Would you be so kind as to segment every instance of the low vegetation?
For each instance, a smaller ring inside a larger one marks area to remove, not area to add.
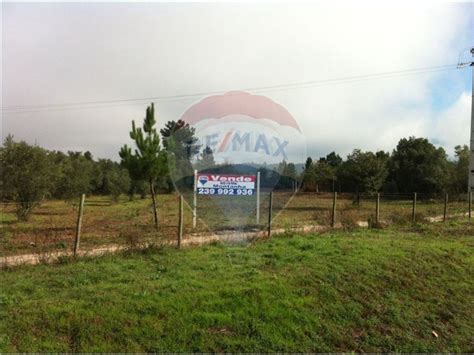
[[[472,352],[474,286],[473,227],[469,222],[453,221],[443,225],[419,225],[401,230],[380,230],[338,231],[317,235],[300,235],[286,234],[248,246],[215,245],[178,251],[170,248],[145,250],[76,261],[63,260],[60,264],[19,267],[0,271],[0,352],[57,351],[152,352],[159,351],[262,352],[273,351],[445,352],[449,351]]]
[[[85,250],[106,245],[135,245],[147,242],[160,243],[164,240],[175,240],[177,235],[178,213],[178,197],[174,194],[159,194],[157,198],[158,206],[168,206],[157,210],[160,221],[158,229],[154,228],[151,199],[137,199],[130,202],[124,195],[116,202],[105,196],[87,196],[82,226],[81,249]],[[0,257],[5,255],[47,253],[54,250],[61,251],[69,251],[73,248],[78,209],[76,201],[72,203],[61,200],[47,200],[33,211],[28,221],[17,221],[14,204],[3,204],[0,213]],[[193,233],[208,233],[215,231],[248,228],[265,228],[268,216],[268,194],[264,193],[261,199],[260,224],[256,225],[255,212],[256,202],[254,197],[240,198],[237,204],[235,200],[220,197],[218,202],[199,196],[197,212],[199,218],[196,228],[192,228],[191,195],[185,196],[188,203],[184,211],[185,218],[184,232],[186,237]],[[274,196],[273,206],[274,216],[273,227],[280,229],[312,225],[329,226],[331,222],[332,194],[298,193],[287,203],[291,196],[290,192],[276,192]],[[368,196],[362,196],[357,204],[355,195],[343,194],[338,196],[336,218],[339,227],[354,228],[374,220],[375,210],[375,198]],[[380,218],[384,225],[406,226],[412,223],[412,203],[410,195],[387,199],[383,194],[380,209]],[[419,223],[428,223],[426,217],[439,217],[443,215],[443,199],[433,197],[429,199],[419,199],[416,218]],[[449,215],[464,214],[468,211],[467,200],[449,201],[448,210]]]

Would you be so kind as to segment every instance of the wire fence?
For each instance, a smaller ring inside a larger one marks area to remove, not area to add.
[[[312,226],[348,228],[381,226],[395,224],[430,223],[457,218],[469,217],[470,205],[468,195],[450,196],[439,194],[369,194],[338,193],[335,201],[333,193],[278,191],[272,193],[272,228],[277,230]],[[133,247],[150,243],[177,243],[179,214],[179,196],[175,194],[157,196],[159,224],[157,229],[154,224],[151,198],[130,200],[124,196],[117,201],[102,196],[86,196],[83,212],[80,245],[81,250],[91,250],[110,246]],[[15,214],[16,204],[7,202],[0,203],[0,256],[18,255],[36,253],[69,252],[73,250],[76,238],[79,207],[79,200],[70,202],[54,200],[41,202],[33,211],[28,221],[18,221]],[[197,218],[193,224],[194,197],[192,191],[184,194],[183,221],[183,239],[221,233],[266,231],[268,224],[270,191],[262,189],[258,207],[256,196],[198,196],[195,211]]]

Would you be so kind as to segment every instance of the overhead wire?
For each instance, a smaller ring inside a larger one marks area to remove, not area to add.
[[[2,114],[11,114],[41,112],[72,110],[95,109],[125,106],[137,104],[142,104],[143,101],[153,101],[157,103],[164,102],[169,102],[185,100],[190,100],[205,96],[222,94],[229,91],[211,91],[189,94],[162,96],[153,96],[137,98],[115,99],[73,102],[56,104],[24,105],[8,106],[2,107]],[[237,91],[231,90],[233,94],[238,95],[242,92],[259,93],[287,90],[303,89],[323,86],[344,84],[367,80],[387,79],[392,78],[443,71],[457,68],[457,64],[444,65],[391,71],[329,79],[307,81],[265,86],[244,88]]]

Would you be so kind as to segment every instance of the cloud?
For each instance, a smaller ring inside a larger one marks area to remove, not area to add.
[[[470,37],[467,29],[469,4],[376,4],[358,3],[268,4],[226,4],[104,3],[3,4],[3,105],[8,106],[158,96],[211,91],[224,91],[259,86],[348,76],[455,63],[460,49]],[[354,148],[391,150],[400,137],[412,135],[429,136],[447,145],[467,143],[461,120],[448,138],[442,128],[434,129],[454,115],[465,115],[465,107],[456,109],[458,102],[439,111],[433,109],[431,86],[440,85],[438,72],[397,78],[361,81],[355,83],[262,93],[286,107],[298,121],[306,134],[310,155],[319,156],[333,150],[346,154]],[[3,134],[12,133],[19,138],[55,149],[88,149],[98,156],[117,159],[120,146],[127,141],[131,120],[143,118],[145,103],[89,110],[37,112],[3,115]],[[160,124],[178,117],[198,99],[157,103]],[[451,74],[450,80],[464,82],[464,76]]]
[[[431,137],[438,139],[438,144],[448,149],[447,153],[452,156],[454,155],[453,148],[457,145],[469,144],[470,136],[470,130],[471,94],[467,92],[463,92],[455,103],[447,109],[437,114],[431,130]]]

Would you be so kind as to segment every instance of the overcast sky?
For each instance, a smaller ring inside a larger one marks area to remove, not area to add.
[[[117,103],[98,108],[37,111],[15,113],[4,111],[8,107],[166,96],[230,90],[330,79],[411,69],[456,64],[460,53],[474,43],[473,8],[472,3],[422,3],[418,4],[340,3],[254,4],[81,3],[2,3],[2,136],[11,133],[17,138],[52,149],[65,150],[89,150],[97,157],[117,159],[120,146],[128,142],[131,119],[143,119],[147,102]],[[287,108],[298,122],[306,136],[309,154],[316,158],[334,150],[346,156],[354,147],[366,150],[393,150],[400,137],[417,136],[426,137],[452,154],[455,144],[469,144],[472,70],[468,68],[462,70],[453,69],[420,74],[284,90],[260,92]],[[156,102],[159,124],[177,119],[201,97],[183,100]],[[468,52],[464,52],[464,59],[469,60]]]

